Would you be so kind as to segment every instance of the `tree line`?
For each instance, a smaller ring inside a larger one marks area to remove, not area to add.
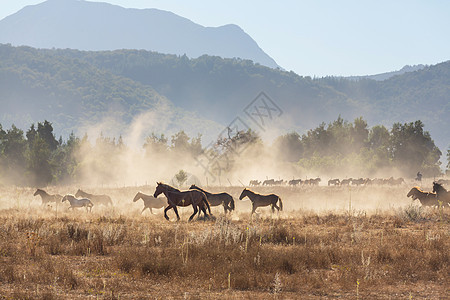
[[[193,162],[201,155],[213,157],[219,162],[226,158],[228,162],[221,168],[220,172],[233,172],[235,159],[228,159],[240,148],[250,151],[264,149],[273,154],[273,159],[279,163],[295,165],[300,172],[321,172],[321,174],[330,174],[351,166],[355,172],[363,173],[368,176],[380,169],[390,170],[395,169],[412,176],[419,171],[425,176],[441,176],[440,160],[442,153],[436,145],[420,120],[408,123],[395,123],[390,130],[381,124],[369,128],[367,122],[361,117],[349,122],[340,117],[328,124],[323,123],[301,135],[295,131],[277,137],[271,145],[265,144],[257,134],[251,130],[236,133],[232,136],[218,139],[208,150],[202,146],[201,136],[189,137],[184,131],[180,131],[169,137],[153,133],[147,136],[142,146],[142,156],[156,162],[189,160]],[[58,140],[53,131],[52,123],[46,120],[32,125],[25,131],[13,125],[8,129],[4,129],[0,123],[0,184],[10,184],[30,186],[40,186],[77,183],[85,174],[87,164],[90,172],[94,172],[96,177],[106,182],[120,180],[120,165],[126,165],[123,154],[130,150],[124,143],[122,137],[116,139],[100,135],[92,145],[87,136],[79,137],[71,133],[65,141],[61,136]],[[446,169],[450,171],[450,148],[446,154],[448,162]]]

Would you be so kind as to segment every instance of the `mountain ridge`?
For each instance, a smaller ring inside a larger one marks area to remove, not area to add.
[[[257,63],[273,68],[279,67],[273,59],[265,53],[251,37],[237,25],[229,24],[217,27],[204,27],[172,12],[155,9],[145,9],[125,8],[107,3],[71,0],[58,1],[54,0],[49,0],[38,4],[28,6],[13,14],[0,20],[0,43],[9,43],[16,46],[21,45],[26,45],[38,48],[66,48],[95,51],[104,50],[129,49],[141,49],[187,56],[195,58],[204,54],[220,56],[226,58],[239,57],[245,59],[250,59]],[[102,21],[98,21],[101,15]]]

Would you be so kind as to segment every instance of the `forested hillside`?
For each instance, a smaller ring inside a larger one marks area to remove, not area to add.
[[[0,104],[2,108],[0,114],[0,122],[5,123],[11,123],[24,127],[43,119],[51,119],[60,134],[68,135],[71,131],[80,132],[104,122],[108,123],[103,129],[105,134],[114,135],[124,134],[127,127],[141,114],[152,113],[155,130],[161,130],[171,132],[176,128],[182,127],[189,132],[200,133],[211,129],[214,133],[221,129],[218,124],[174,106],[168,99],[160,95],[149,86],[115,74],[106,69],[101,69],[81,59],[65,56],[56,51],[39,50],[28,47],[22,47],[16,48],[5,45],[0,45]]]
[[[87,121],[96,121],[109,114],[117,114],[124,123],[130,122],[137,113],[165,105],[169,107],[168,111],[180,112],[179,108],[197,113],[204,120],[209,119],[226,126],[262,91],[266,92],[278,105],[284,113],[280,122],[282,131],[295,130],[301,133],[323,122],[329,123],[340,115],[345,119],[352,120],[362,116],[370,125],[377,124],[388,126],[396,122],[409,122],[421,119],[441,150],[447,149],[450,138],[448,133],[450,108],[450,61],[381,81],[367,79],[356,81],[335,77],[315,79],[299,76],[295,73],[264,67],[246,60],[203,56],[197,59],[189,59],[185,56],[167,55],[147,51],[127,50],[92,52],[73,50],[39,50],[31,48],[2,45],[0,49],[0,69],[2,77],[0,93],[3,107],[1,122],[17,120],[17,116],[25,117],[29,123],[44,119],[50,119],[59,127],[68,128]],[[192,129],[205,121],[196,122],[196,117],[181,121],[170,114],[170,118],[182,126],[190,126],[189,132],[193,134]]]

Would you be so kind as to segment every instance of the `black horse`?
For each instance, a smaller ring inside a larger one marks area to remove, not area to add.
[[[235,209],[235,205],[233,197],[229,194],[224,192],[222,193],[211,193],[204,190],[194,184],[192,185],[191,185],[189,189],[193,189],[201,191],[206,194],[210,206],[214,206],[223,205],[224,209],[224,213],[227,214],[228,211],[231,212]]]
[[[271,205],[272,209],[272,213],[273,212],[275,207],[278,211],[282,211],[283,207],[283,205],[281,199],[278,195],[273,194],[267,195],[262,195],[245,188],[242,192],[239,198],[241,201],[244,197],[248,197],[251,200],[252,204],[252,214],[255,212],[256,208]],[[280,206],[279,207],[275,204],[279,201]]]
[[[438,201],[442,201],[443,205],[450,205],[450,191],[447,191],[442,185],[437,182],[433,182],[433,192],[436,193]]]
[[[208,218],[212,215],[207,197],[202,191],[196,190],[181,191],[169,185],[157,182],[157,186],[154,193],[155,198],[162,193],[166,196],[168,204],[164,211],[164,216],[168,221],[167,211],[172,208],[177,216],[177,220],[181,220],[178,213],[177,206],[186,206],[193,205],[194,213],[190,216],[189,220],[190,222],[200,209]],[[207,214],[206,209],[208,209],[209,215]]]

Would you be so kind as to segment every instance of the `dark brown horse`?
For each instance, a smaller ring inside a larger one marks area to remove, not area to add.
[[[447,191],[442,185],[437,182],[433,182],[433,192],[435,192],[439,201],[442,201],[443,205],[450,205],[450,191]]]
[[[152,207],[153,208],[157,208],[155,209],[163,208],[167,202],[161,198],[156,198],[151,195],[147,195],[141,192],[138,192],[135,196],[133,200],[134,203],[140,199],[142,199],[144,203],[144,207],[142,211],[141,210],[141,214],[148,208],[153,215]]]
[[[411,197],[414,200],[418,199],[420,202],[422,206],[437,206],[438,204],[436,193],[426,192],[422,191],[418,186],[414,187],[408,192],[407,197]]]
[[[272,211],[273,213],[275,207],[278,211],[282,211],[283,207],[283,205],[281,199],[278,195],[273,194],[267,195],[262,195],[245,188],[242,192],[239,198],[241,201],[244,197],[248,197],[251,200],[252,204],[252,214],[255,212],[256,208],[271,205]],[[279,207],[275,204],[279,201],[280,206]]]
[[[85,192],[80,189],[78,189],[77,193],[76,191],[75,197],[82,197],[90,199],[93,203],[98,205],[100,204],[106,206],[112,206],[113,203],[112,202],[111,198],[107,195],[98,195],[90,194]]]
[[[168,204],[164,211],[164,216],[168,221],[167,211],[172,208],[176,212],[177,220],[181,220],[178,213],[177,206],[181,206],[183,207],[187,206],[192,205],[195,212],[190,216],[189,220],[190,222],[200,209],[205,215],[205,217],[209,217],[206,211],[207,207],[210,216],[212,215],[211,213],[210,206],[208,202],[207,197],[202,191],[196,190],[181,191],[169,185],[157,182],[157,186],[154,195],[155,198],[162,193],[166,196]]]
[[[193,189],[201,191],[206,194],[210,206],[214,206],[223,205],[225,215],[228,211],[230,212],[234,210],[235,209],[235,205],[233,197],[229,194],[224,192],[222,193],[210,193],[193,184],[194,185],[191,185],[189,189]]]
[[[41,189],[37,189],[35,193],[34,192],[34,196],[40,195],[42,203],[40,204],[42,205],[46,204],[50,202],[56,203],[60,201],[63,197],[62,195],[57,194],[51,195],[53,194],[48,194],[47,192]]]

